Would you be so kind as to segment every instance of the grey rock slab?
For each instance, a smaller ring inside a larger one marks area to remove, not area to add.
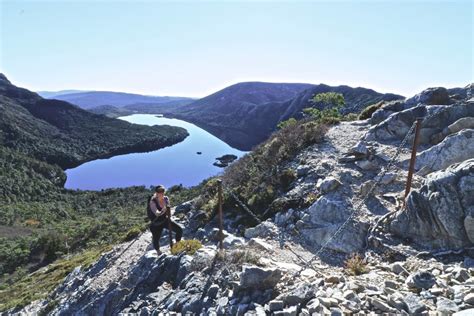
[[[271,252],[272,250],[273,252],[273,247],[267,242],[264,240],[260,238],[253,238],[248,241],[248,246],[252,247],[258,250]]]
[[[402,298],[403,303],[404,303],[408,313],[413,314],[417,314],[422,312],[426,309],[426,305],[419,299],[417,295],[413,294],[409,294]]]
[[[381,300],[377,298],[372,298],[371,297],[370,302],[374,308],[379,310],[383,312],[391,313],[395,313],[396,311],[397,310],[391,307],[387,304]]]
[[[323,194],[336,190],[341,184],[341,182],[337,179],[333,177],[329,177],[325,179],[318,181],[317,186],[318,190]]]
[[[474,305],[474,293],[470,293],[465,296],[464,297],[463,301],[467,304]]]
[[[283,310],[284,306],[284,302],[281,300],[273,300],[268,303],[269,307],[269,309],[271,312]]]
[[[240,280],[239,287],[241,288],[260,289],[264,289],[273,288],[280,280],[283,274],[281,270],[277,268],[264,268],[256,266],[248,265],[244,265],[243,270],[240,276]]]
[[[439,298],[438,298],[436,306],[438,312],[446,314],[451,314],[460,310],[456,303],[449,299],[448,299],[441,297]]]
[[[417,157],[415,166],[416,170],[421,170],[424,166],[429,168],[425,170],[436,171],[446,168],[452,164],[461,162],[474,157],[474,129],[466,129],[458,132],[447,137],[440,143],[418,154]]]
[[[273,223],[271,221],[267,220],[254,227],[246,229],[244,235],[246,238],[265,237],[274,237],[278,235],[278,230],[277,226]]]
[[[400,275],[408,276],[409,273],[408,272],[400,262],[395,262],[390,266],[390,270],[395,273],[395,274]]]
[[[406,201],[406,208],[402,211],[397,211],[389,227],[390,232],[402,238],[408,238],[422,247],[431,249],[435,248],[454,249],[472,246],[474,238],[474,221],[469,220],[470,216],[474,215],[474,159],[470,159],[458,164],[455,164],[444,170],[430,174],[419,189],[412,190],[409,194]]]

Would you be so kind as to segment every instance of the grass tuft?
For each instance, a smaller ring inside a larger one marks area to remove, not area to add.
[[[184,252],[189,255],[194,255],[198,249],[202,248],[202,244],[199,240],[193,239],[189,240],[182,240],[174,244],[171,250],[171,254],[176,255]]]
[[[346,271],[349,275],[359,275],[367,273],[369,271],[367,261],[358,254],[352,254],[344,263]]]

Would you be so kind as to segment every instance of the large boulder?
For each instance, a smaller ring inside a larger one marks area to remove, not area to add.
[[[334,235],[339,228],[348,218],[352,211],[352,206],[341,199],[333,199],[323,196],[318,199],[313,205],[306,210],[305,222],[300,229],[301,235],[308,241],[314,244],[322,245]],[[351,220],[343,230],[342,229],[337,237],[332,239],[326,247],[336,251],[347,253],[352,253],[361,250],[365,245],[366,236],[369,224],[355,220]]]
[[[451,99],[450,99],[448,90],[443,87],[436,87],[434,88],[429,88],[412,97],[412,98],[407,99],[405,103],[406,103],[407,107],[414,106],[419,104],[428,105],[447,105],[452,103]]]
[[[415,167],[417,170],[424,169],[423,174],[443,169],[455,163],[461,162],[470,158],[474,157],[474,129],[465,129],[447,137],[440,143],[418,154]]]
[[[246,238],[265,237],[274,237],[278,235],[278,229],[276,225],[269,220],[267,220],[254,227],[246,229],[244,235]]]
[[[396,212],[394,220],[390,223],[389,231],[403,238],[409,238],[422,247],[431,248],[460,248],[472,245],[474,240],[474,159],[470,159],[461,163],[453,165],[444,170],[432,173],[427,178],[421,189],[411,191],[407,198],[406,209]]]

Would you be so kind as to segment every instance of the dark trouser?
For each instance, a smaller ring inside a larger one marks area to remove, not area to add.
[[[150,230],[152,234],[153,240],[153,245],[156,250],[159,250],[160,246],[159,242],[160,240],[163,228],[169,229],[168,228],[168,222],[166,219],[163,223],[157,224],[153,224],[153,222],[150,226]],[[183,230],[180,225],[175,222],[176,221],[171,220],[171,230],[175,232],[176,236],[175,237],[177,243],[181,240],[183,234]]]

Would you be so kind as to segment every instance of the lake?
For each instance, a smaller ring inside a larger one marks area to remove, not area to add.
[[[65,187],[69,189],[98,190],[109,188],[125,187],[137,185],[154,186],[161,183],[167,187],[179,184],[187,187],[199,184],[204,179],[221,173],[223,169],[213,165],[217,158],[225,154],[232,154],[240,157],[246,153],[231,147],[218,138],[193,124],[181,120],[167,118],[146,114],[135,114],[118,118],[132,123],[146,125],[167,125],[183,127],[188,131],[189,135],[184,141],[169,147],[146,153],[135,153],[116,156],[108,159],[99,159],[85,163],[75,168],[66,170],[67,178]],[[203,153],[198,156],[197,152]]]

